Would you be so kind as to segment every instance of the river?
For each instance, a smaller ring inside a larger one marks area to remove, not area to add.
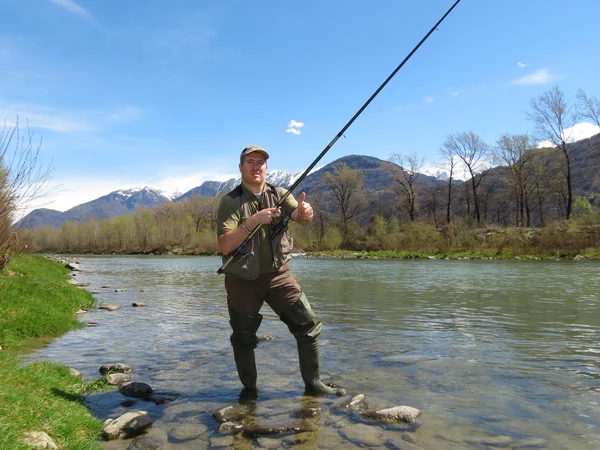
[[[154,420],[151,434],[169,443],[169,448],[349,448],[367,446],[372,448],[475,449],[501,446],[509,448],[600,449],[600,263],[590,262],[443,260],[389,261],[377,260],[293,259],[292,270],[324,325],[321,341],[322,377],[364,395],[372,409],[406,404],[422,411],[422,424],[417,430],[371,422],[356,414],[345,414],[328,409],[334,399],[304,397],[293,336],[266,304],[263,308],[264,319],[258,335],[271,337],[260,342],[257,352],[260,391],[252,420],[258,423],[293,423],[293,411],[309,405],[319,405],[323,412],[310,420],[314,431],[297,436],[242,437],[218,433],[212,410],[237,401],[240,388],[229,342],[230,331],[222,276],[215,274],[221,260],[214,257],[83,257],[76,280],[88,283],[99,303],[119,305],[119,311],[93,310],[80,318],[100,325],[72,331],[30,354],[28,360],[49,360],[75,368],[90,380],[97,378],[100,364],[123,362],[133,367],[132,378],[149,384],[154,390],[173,396],[174,401],[162,404],[140,401],[129,407],[122,405],[123,397],[116,390],[90,395],[87,406],[101,419],[113,418],[131,410],[147,410]],[[105,442],[105,449],[126,449],[128,442]],[[145,307],[132,307],[134,301],[146,303]]]

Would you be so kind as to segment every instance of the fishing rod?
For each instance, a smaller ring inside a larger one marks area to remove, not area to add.
[[[420,41],[379,87],[346,124],[302,174],[293,184],[278,202],[275,207],[277,208],[281,206],[285,200],[292,192],[304,179],[316,165],[360,115],[380,92],[421,46],[446,18],[458,4],[462,0],[457,0]],[[259,224],[233,252],[229,254],[229,258],[216,273],[222,274],[226,268],[243,249],[247,243],[258,231],[263,224]],[[286,214],[283,219],[277,223],[271,235],[271,239],[284,229],[290,219]]]

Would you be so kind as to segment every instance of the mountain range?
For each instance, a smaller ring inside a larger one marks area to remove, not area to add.
[[[213,197],[229,191],[239,184],[241,180],[233,178],[226,181],[206,181],[200,185],[174,198],[169,198],[159,191],[150,187],[115,191],[94,200],[76,206],[64,212],[45,208],[37,209],[29,213],[14,225],[18,228],[31,228],[45,226],[59,227],[67,221],[84,222],[92,218],[105,219],[130,214],[142,207],[153,208],[164,202],[176,202],[188,200],[194,195]],[[361,155],[348,155],[307,174],[294,193],[305,192],[314,198],[320,196],[322,204],[330,210],[332,206],[332,193],[323,180],[323,174],[335,171],[340,164],[346,164],[349,168],[359,170],[364,174],[364,185],[362,191],[366,201],[360,222],[365,223],[373,213],[391,216],[398,206],[398,198],[394,191],[394,176],[392,170],[396,164],[373,157]],[[590,195],[600,193],[600,134],[572,143],[572,173],[574,192],[578,195]],[[292,174],[283,170],[275,170],[268,173],[267,182],[277,186],[290,187],[303,173]],[[507,167],[499,166],[491,169],[486,177],[487,182],[493,185],[496,179],[495,189],[507,189],[506,179]],[[421,174],[420,185],[433,187],[445,184],[445,174],[442,170],[433,176]]]

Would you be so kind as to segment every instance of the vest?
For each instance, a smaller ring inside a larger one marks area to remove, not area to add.
[[[259,230],[246,244],[243,249],[239,252],[225,270],[225,275],[232,275],[242,279],[255,280],[261,273],[259,247],[261,238]],[[276,235],[271,241],[271,245],[273,260],[273,272],[279,271],[291,258],[291,253],[293,246],[293,240],[289,234],[287,225],[282,231]],[[238,204],[242,223],[248,218],[258,211],[254,211],[250,202],[245,201],[243,190],[241,184],[239,186],[226,195],[232,199],[234,204]],[[274,208],[279,200],[279,193],[275,187],[266,182],[266,188],[263,194],[262,205],[267,208]],[[261,225],[261,228],[266,228],[268,236],[262,239],[270,239],[270,237],[273,225]],[[230,257],[224,255],[222,258],[224,264]]]

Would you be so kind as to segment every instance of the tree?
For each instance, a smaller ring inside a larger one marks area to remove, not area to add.
[[[406,211],[409,217],[410,221],[414,221],[416,216],[417,208],[418,190],[421,175],[420,171],[423,165],[423,158],[419,158],[416,153],[409,155],[392,154],[389,160],[397,165],[392,166],[391,170],[394,176],[394,191],[399,197],[403,198],[402,206]]]
[[[570,219],[573,199],[572,185],[571,152],[570,137],[565,130],[574,127],[576,119],[575,115],[571,113],[570,108],[566,101],[563,93],[558,86],[554,86],[551,90],[535,98],[531,101],[532,113],[527,113],[528,118],[535,123],[536,131],[540,140],[547,140],[563,154],[565,166],[564,164],[563,173],[566,185],[566,200],[565,198],[566,219]]]
[[[596,98],[588,97],[582,89],[579,89],[576,94],[577,102],[577,111],[580,117],[591,120],[596,126],[600,127],[600,99]]]
[[[443,169],[448,171],[447,193],[446,212],[446,220],[448,224],[451,222],[452,192],[453,184],[452,186],[454,172],[457,161],[457,157],[454,151],[453,145],[446,143],[440,151],[444,159],[444,164]]]
[[[489,162],[487,159],[490,154],[489,146],[478,136],[472,132],[464,132],[447,136],[444,146],[448,151],[457,156],[460,161],[464,164],[470,175],[474,207],[474,214],[478,224],[482,223],[481,222],[480,202],[478,196],[478,188],[487,171]]]
[[[507,166],[509,171],[509,179],[507,180],[514,190],[516,217],[515,224],[522,227],[525,226],[529,227],[531,223],[531,208],[530,195],[533,188],[531,179],[532,177],[533,149],[530,138],[527,134],[521,134],[519,135],[504,135],[497,141],[496,145],[493,149],[496,159]]]
[[[332,190],[335,200],[336,208],[338,210],[344,241],[348,236],[348,227],[349,221],[357,215],[364,203],[364,199],[361,192],[364,180],[364,174],[357,170],[349,168],[344,162],[336,167],[334,173],[328,172],[323,176],[323,180],[328,187]]]
[[[22,136],[20,132],[18,117],[13,127],[5,123],[0,130],[0,269],[9,261],[11,240],[15,234],[11,226],[17,212],[26,208],[33,201],[39,198],[45,193],[45,189],[50,177],[51,169],[42,163],[39,154],[41,146],[41,140],[37,146],[33,144],[33,134],[27,127],[27,133]]]

